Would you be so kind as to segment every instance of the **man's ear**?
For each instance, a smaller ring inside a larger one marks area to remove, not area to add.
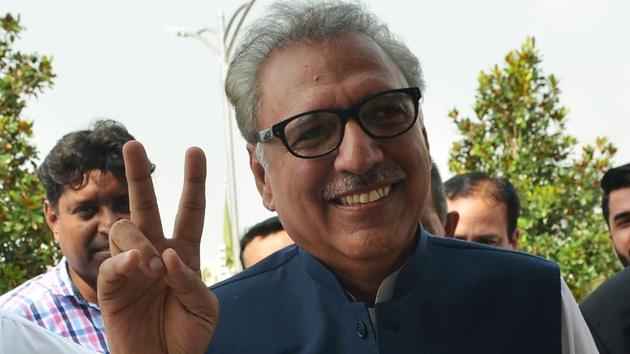
[[[430,157],[430,147],[428,137],[425,126],[423,124],[422,129],[422,135],[423,135],[426,146],[427,152]]]
[[[519,248],[520,232],[520,231],[517,227],[512,235],[512,237],[510,237],[509,242],[513,249],[517,249]]]
[[[255,144],[247,143],[247,149],[249,156],[249,160],[250,168],[254,176],[256,185],[259,192],[263,200],[263,204],[267,209],[271,211],[275,211],[275,206],[274,206],[272,189],[270,184],[267,178],[267,174],[265,169],[261,163],[256,155],[255,150]]]
[[[58,216],[56,208],[47,200],[45,200],[44,205],[44,213],[46,221],[49,227],[53,234],[56,241],[58,241]]]
[[[428,157],[429,155],[429,169],[432,164],[432,157],[430,153],[430,146],[427,132],[425,127],[423,123],[422,129],[422,133],[424,140],[423,138],[426,147],[427,155]]]
[[[446,222],[444,226],[445,232],[445,236],[450,237],[454,237],[454,236],[459,219],[459,214],[458,212],[453,210],[447,213]]]

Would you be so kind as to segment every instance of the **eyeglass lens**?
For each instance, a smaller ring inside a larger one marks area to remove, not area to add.
[[[310,157],[324,154],[336,148],[340,144],[343,134],[345,120],[336,113],[327,111],[320,111],[301,116],[288,123],[284,129],[284,133],[286,141],[292,151],[299,156]],[[371,136],[385,138],[397,135],[408,129],[415,120],[415,106],[413,100],[407,92],[391,92],[373,98],[363,103],[358,110],[358,120],[363,129]]]

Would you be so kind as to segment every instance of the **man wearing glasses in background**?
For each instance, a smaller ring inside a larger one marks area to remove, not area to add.
[[[533,256],[445,238],[431,237],[418,226],[429,192],[429,149],[419,104],[424,85],[418,60],[376,17],[357,4],[323,2],[275,3],[265,17],[253,24],[232,60],[225,88],[235,108],[239,127],[247,142],[251,168],[265,207],[278,213],[280,220],[297,246],[269,257],[266,261],[212,287],[209,293],[199,278],[199,241],[203,222],[205,159],[199,148],[187,152],[185,184],[173,238],[164,238],[144,150],[138,143],[127,144],[124,149],[128,174],[132,222],[118,222],[112,229],[112,250],[116,255],[104,264],[99,279],[99,300],[104,316],[108,339],[113,352],[202,353],[214,334],[206,353],[595,353],[596,349],[570,292],[553,263]]]

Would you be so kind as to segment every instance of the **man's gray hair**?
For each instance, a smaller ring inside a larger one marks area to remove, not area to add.
[[[261,143],[255,143],[255,150],[254,150],[256,158],[264,170],[268,170],[269,166],[269,165],[264,154],[264,151]]]
[[[275,49],[285,47],[293,43],[302,43],[310,41],[326,41],[344,33],[360,33],[366,35],[377,43],[399,68],[410,86],[417,86],[424,92],[424,85],[419,61],[407,46],[390,33],[388,27],[362,5],[357,3],[340,1],[279,1],[269,7],[265,16],[255,21],[248,29],[236,50],[228,71],[225,87],[228,98],[234,107],[239,128],[246,141],[254,144],[257,127],[260,87],[258,80],[259,70],[265,61]]]

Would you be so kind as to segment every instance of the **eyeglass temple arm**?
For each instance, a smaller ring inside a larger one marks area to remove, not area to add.
[[[258,132],[257,132],[255,137],[257,141],[261,143],[269,140],[273,138],[274,137],[272,129],[272,127],[271,127]]]

